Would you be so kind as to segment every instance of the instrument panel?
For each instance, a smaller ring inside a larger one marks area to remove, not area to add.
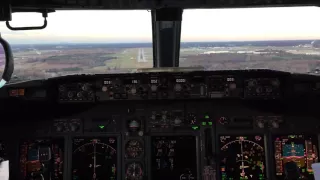
[[[297,88],[290,89],[285,79],[291,77],[286,74],[270,73],[259,75],[205,72],[186,72],[184,73],[143,73],[93,76],[81,79],[70,77],[48,80],[49,93],[56,101],[36,102],[21,107],[25,113],[21,113],[15,103],[13,108],[5,107],[5,112],[11,112],[12,118],[6,126],[0,127],[0,133],[4,134],[0,139],[0,159],[10,159],[11,174],[19,179],[89,180],[109,179],[114,180],[143,180],[172,179],[182,180],[277,179],[281,180],[286,178],[285,164],[292,161],[298,164],[300,177],[306,179],[314,179],[311,164],[318,162],[319,136],[320,122],[317,115],[317,109],[310,107],[306,101],[296,102],[288,97],[286,92],[304,92],[303,80]],[[17,133],[15,137],[5,135],[13,132]],[[303,108],[293,108],[297,103]]]
[[[106,118],[98,121],[89,121],[78,117],[62,118],[50,123],[53,127],[47,136],[57,136],[53,138],[22,138],[19,142],[19,165],[20,179],[51,179],[60,180],[64,179],[83,180],[91,179],[96,180],[103,179],[148,180],[167,179],[192,180],[202,179],[209,180],[219,179],[223,180],[236,179],[267,179],[272,178],[281,180],[286,178],[284,166],[288,162],[295,162],[299,166],[301,179],[313,179],[313,172],[310,165],[318,162],[319,137],[317,133],[300,133],[296,134],[276,132],[273,126],[268,126],[269,122],[264,122],[266,126],[257,126],[244,130],[243,124],[248,124],[249,119],[241,118],[232,117],[239,120],[221,123],[221,117],[216,113],[209,112],[205,109],[218,109],[210,107],[195,108],[189,104],[183,106],[181,105],[153,107],[145,106],[144,110],[140,109],[119,111],[112,116],[104,117],[115,117],[123,113],[127,115],[115,119],[118,126],[114,127],[117,133],[101,130],[102,129],[110,129],[107,122],[113,122]],[[184,113],[177,116],[186,120],[192,112],[192,121],[186,121],[195,123],[184,126],[175,126],[162,131],[154,129],[163,129],[172,122],[170,120],[160,126],[153,127],[152,115],[155,109],[171,109],[171,113],[179,110]],[[56,131],[56,126],[62,124],[66,127],[76,122],[78,131],[69,131],[69,128],[63,128],[68,131]],[[288,128],[287,120],[282,116],[277,116],[279,131],[283,128]],[[251,118],[252,121],[273,121],[273,116],[265,116],[264,119],[261,115]],[[141,120],[141,111],[148,118]],[[6,150],[2,149],[2,156]],[[222,127],[227,127],[224,131]]]
[[[146,100],[169,99],[208,99],[231,98],[240,98],[253,99],[257,98],[268,99],[277,99],[282,97],[282,88],[281,79],[275,75],[267,75],[263,78],[259,77],[254,78],[250,76],[248,77],[245,75],[241,76],[233,74],[210,72],[195,72],[163,73],[142,73],[109,75],[105,76],[97,76],[85,82],[73,82],[59,83],[57,90],[58,92],[58,102],[92,102],[96,101],[101,102],[119,100]]]

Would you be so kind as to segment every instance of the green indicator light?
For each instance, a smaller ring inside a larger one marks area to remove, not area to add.
[[[209,119],[210,118],[209,115],[205,115],[205,119]]]
[[[202,124],[204,127],[207,123],[206,122],[202,122]]]
[[[105,126],[104,125],[100,125],[99,127],[100,129],[104,129]]]
[[[193,126],[192,129],[196,130],[200,127],[197,126]]]
[[[212,122],[208,122],[208,125],[211,126],[214,124]]]

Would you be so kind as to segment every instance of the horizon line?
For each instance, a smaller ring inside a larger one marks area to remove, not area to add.
[[[72,45],[77,44],[147,44],[154,43],[151,41],[147,41],[149,42],[61,42],[35,43],[11,43],[9,42],[10,45],[64,45],[68,44]],[[225,43],[244,42],[262,42],[287,41],[313,41],[320,40],[320,39],[292,39],[288,40],[244,40],[224,41],[185,41],[181,41],[180,44],[185,43]]]

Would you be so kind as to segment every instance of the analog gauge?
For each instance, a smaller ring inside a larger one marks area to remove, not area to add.
[[[125,154],[126,158],[130,158],[128,159],[140,157],[142,155],[144,151],[143,143],[137,140],[131,140],[127,142],[125,146]]]
[[[130,120],[128,124],[129,129],[131,130],[129,131],[135,132],[139,130],[140,128],[140,123],[136,120]]]
[[[224,177],[227,179],[231,178],[238,179],[265,179],[266,172],[265,167],[265,162],[264,141],[262,136],[220,136],[220,152],[221,160],[220,165],[221,171],[221,178]]]
[[[129,164],[126,167],[126,180],[142,180],[143,178],[143,169],[141,163],[134,162]]]

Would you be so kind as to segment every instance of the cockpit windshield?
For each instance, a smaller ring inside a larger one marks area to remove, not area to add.
[[[96,74],[119,73],[126,73],[131,72],[138,68],[149,68],[153,66],[152,39],[152,28],[150,11],[139,11],[58,11],[48,15],[48,26],[46,29],[33,31],[12,31],[8,30],[4,22],[1,23],[0,30],[3,36],[11,45],[14,57],[15,68],[11,83],[28,80],[42,79],[73,74]],[[40,14],[17,13],[13,14],[12,26],[38,26],[42,24],[43,20]]]
[[[184,10],[182,24],[180,56],[180,67],[200,67],[206,70],[270,69],[298,73],[309,73],[316,74],[320,73],[320,26],[316,19],[320,14],[320,9],[316,7],[292,7],[288,8],[261,8],[239,9],[210,9]],[[129,73],[142,68],[151,68],[153,64],[152,35],[151,12],[144,10],[135,11],[58,11],[49,15],[47,28],[43,30],[29,31],[9,31],[3,21],[0,25],[0,31],[2,35],[12,46],[15,62],[15,69],[11,83],[28,80],[42,79],[73,74]],[[15,13],[11,22],[12,26],[26,26],[41,25],[42,19],[40,14]]]
[[[180,66],[186,67],[195,66],[199,66],[209,70],[218,70],[269,69],[297,73],[309,73],[316,74],[320,73],[320,36],[320,26],[314,19],[320,15],[320,9],[317,7],[287,7],[285,8],[258,8],[236,9],[217,9],[185,10],[183,16],[182,26],[180,58]]]

